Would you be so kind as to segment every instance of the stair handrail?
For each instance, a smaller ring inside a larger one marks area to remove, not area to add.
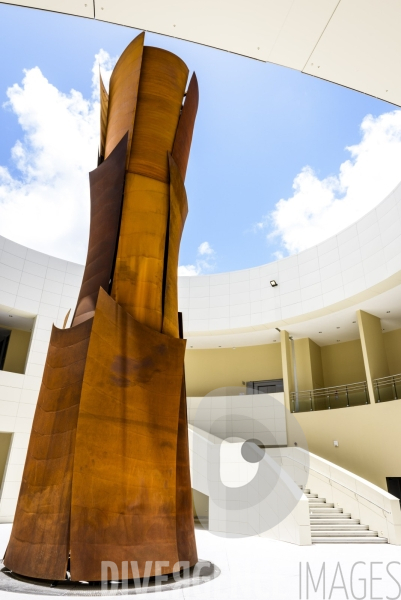
[[[370,499],[364,496],[360,493],[353,490],[347,486],[331,478],[326,476],[329,480],[330,485],[332,485],[332,483],[336,483],[336,484],[341,486],[354,494],[355,497],[358,496],[369,502],[377,507],[383,511],[389,513],[387,514],[391,514],[391,511],[389,511],[376,503]],[[308,470],[311,470],[321,475],[323,474],[310,466]]]

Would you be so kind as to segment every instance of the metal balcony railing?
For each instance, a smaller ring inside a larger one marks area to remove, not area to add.
[[[291,392],[291,412],[304,412],[321,410],[325,410],[369,404],[369,395],[366,381],[331,387],[295,392]]]
[[[401,399],[401,374],[395,374],[397,375],[386,376],[388,377],[378,378],[373,380],[373,385],[375,397],[376,402],[383,402]]]

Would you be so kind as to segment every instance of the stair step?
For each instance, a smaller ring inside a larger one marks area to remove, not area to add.
[[[313,521],[313,519],[325,519],[330,518],[330,515],[332,518],[345,519],[351,519],[351,514],[347,513],[335,512],[335,508],[333,513],[333,509],[321,510],[318,509],[310,514],[311,524]]]
[[[340,544],[349,543],[370,543],[379,544],[377,543],[383,544],[388,543],[387,538],[379,537],[362,537],[364,536],[356,537],[358,536],[352,537],[333,537],[323,536],[321,537],[313,537],[313,543],[342,543]]]
[[[378,537],[378,531],[362,530],[331,530],[327,529],[327,530],[312,531],[311,535],[314,539],[314,537]]]
[[[330,518],[319,517],[315,518],[312,515],[310,518],[311,526],[316,526],[333,525],[340,524],[344,526],[349,524],[352,525],[356,524],[360,524],[360,520],[358,519],[347,518],[345,514],[340,514],[340,515]]]
[[[378,532],[369,530],[369,526],[360,523],[360,519],[355,519],[351,517],[351,513],[344,513],[342,508],[334,507],[334,503],[326,502],[326,498],[320,498],[316,493],[311,493],[309,489],[304,489],[303,492],[308,499],[310,516],[311,532],[312,544],[326,543],[330,544],[337,543],[371,543],[378,544],[389,543],[386,538],[378,536]]]
[[[318,524],[311,523],[311,531],[336,530],[341,530],[365,531],[370,529],[367,525],[362,525],[352,522],[348,522],[352,519],[349,520],[340,520],[337,522],[333,523],[328,520],[322,520],[324,523],[319,522]]]
[[[311,515],[324,514],[328,515],[329,514],[334,514],[343,513],[343,509],[341,508],[336,508],[332,507],[322,508],[318,507],[320,508],[310,508],[310,513]]]

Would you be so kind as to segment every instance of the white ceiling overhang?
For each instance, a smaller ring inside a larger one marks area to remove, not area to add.
[[[401,53],[401,36],[399,32],[401,21],[401,0],[169,0],[10,0],[3,3],[47,10],[94,19],[170,36],[288,67],[368,94],[401,106],[401,79],[399,72]]]

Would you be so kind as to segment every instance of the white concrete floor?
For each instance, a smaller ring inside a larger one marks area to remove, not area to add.
[[[219,537],[201,529],[196,530],[199,558],[213,561],[221,570],[221,574],[217,579],[199,586],[180,590],[152,593],[149,600],[290,600],[331,598],[333,600],[358,598],[395,600],[401,597],[401,547],[389,545],[355,544],[344,545],[334,544],[302,547],[258,537],[229,538]],[[307,594],[306,581],[307,562],[316,585],[321,568],[325,562],[325,594],[323,590],[323,577],[316,593],[309,576],[309,590]],[[0,525],[0,555],[3,556],[11,529],[11,525]],[[0,600],[29,600],[37,596],[0,592]],[[302,573],[300,586],[300,564]],[[367,584],[364,594],[364,580]],[[37,597],[43,600],[44,596]]]

